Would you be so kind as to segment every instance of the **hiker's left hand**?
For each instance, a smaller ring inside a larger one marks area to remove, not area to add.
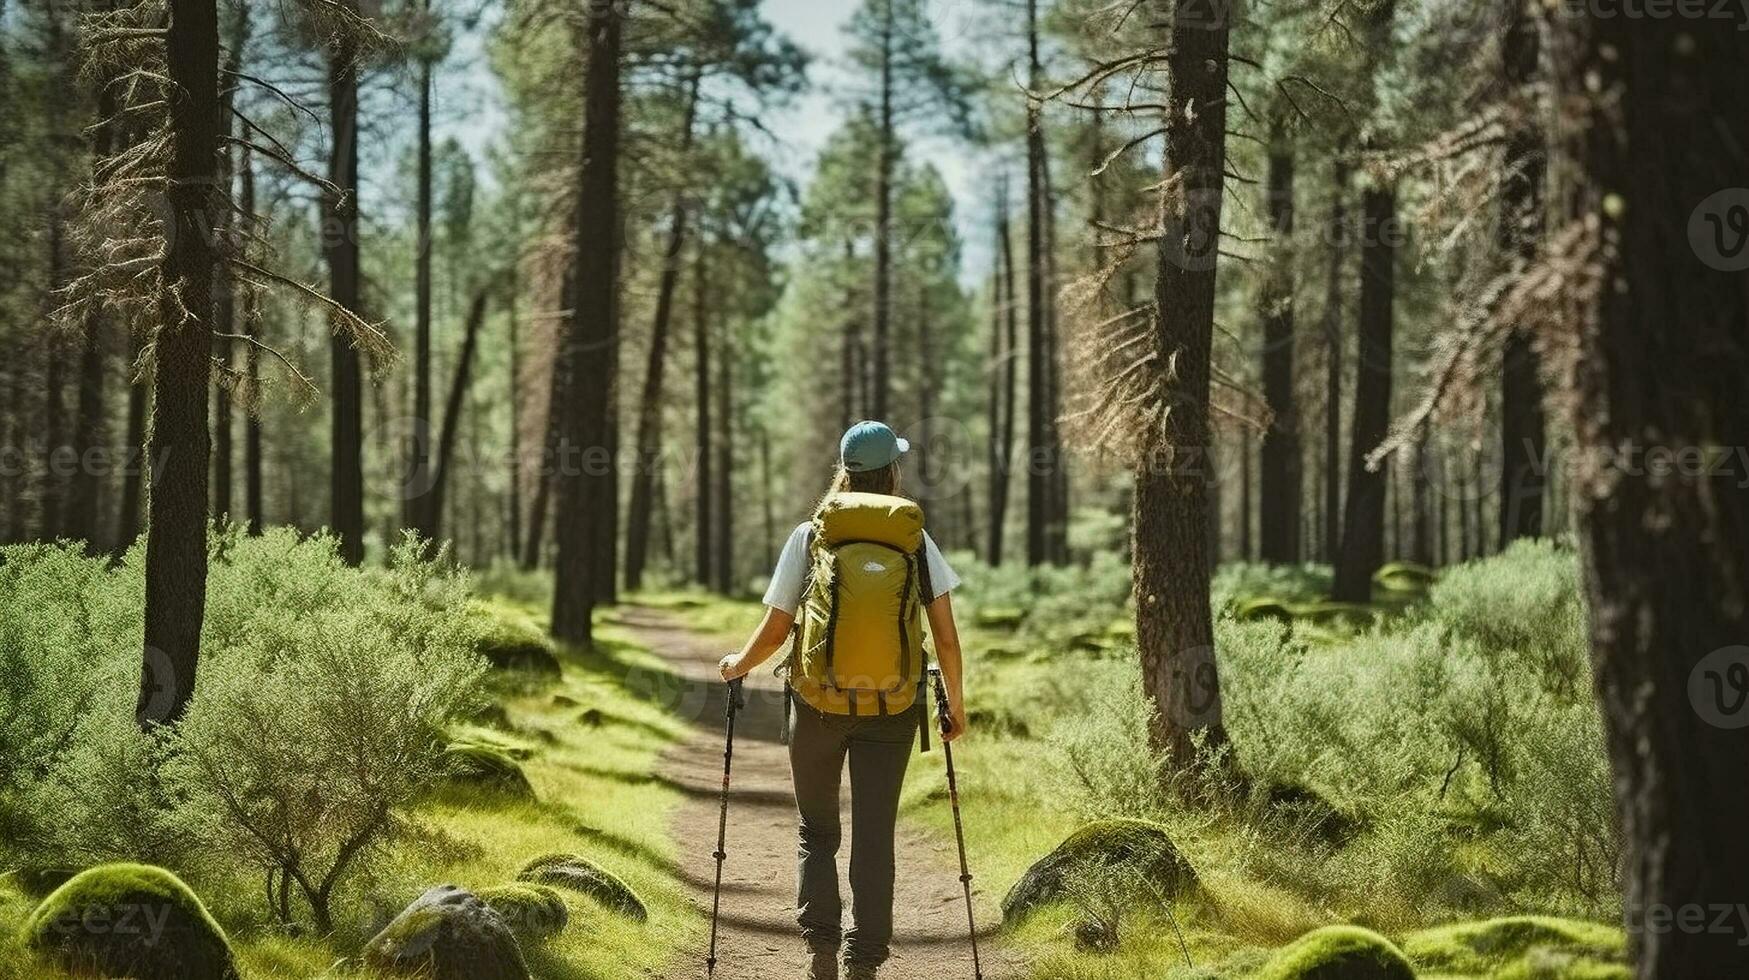
[[[749,672],[743,667],[744,659],[742,654],[738,652],[724,656],[719,662],[719,671],[724,681],[731,681]]]

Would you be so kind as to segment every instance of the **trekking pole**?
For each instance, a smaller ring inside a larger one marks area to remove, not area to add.
[[[933,680],[939,729],[942,735],[942,748],[944,753],[950,802],[953,814],[961,873],[960,878],[964,891],[970,942],[972,951],[975,980],[983,980],[976,936],[976,928],[972,904],[972,875],[969,871],[951,744],[947,737],[953,728],[950,708],[940,667],[930,667],[929,671]]]
[[[713,977],[717,959],[716,953],[723,865],[726,858],[726,830],[735,722],[737,711],[745,707],[743,678],[737,678],[728,682],[726,717],[726,739],[723,776],[720,800],[719,835],[715,854],[716,868],[709,952],[707,958],[707,977]]]

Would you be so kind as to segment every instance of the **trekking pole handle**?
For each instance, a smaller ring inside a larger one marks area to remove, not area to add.
[[[950,706],[942,672],[939,666],[929,666],[928,672],[932,680],[936,704],[937,713],[938,729],[944,741],[953,729]]]
[[[728,690],[728,701],[727,710],[730,716],[736,712],[746,707],[746,699],[744,687],[744,677],[738,677],[727,682]]]

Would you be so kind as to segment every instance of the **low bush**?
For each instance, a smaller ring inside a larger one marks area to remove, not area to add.
[[[275,528],[256,538],[233,529],[212,536],[208,603],[195,696],[183,721],[157,738],[140,734],[133,720],[141,641],[142,551],[137,547],[113,570],[68,548],[38,546],[0,550],[0,577],[11,593],[0,609],[0,662],[21,665],[0,681],[0,698],[20,710],[0,715],[0,725],[22,716],[37,733],[22,742],[0,732],[0,746],[29,745],[32,760],[0,771],[0,806],[20,833],[6,838],[57,864],[149,859],[180,871],[247,874],[273,883],[272,913],[284,919],[295,913],[294,893],[319,929],[331,928],[331,907],[343,883],[395,828],[394,810],[413,799],[439,770],[447,725],[474,710],[484,663],[474,651],[482,627],[468,609],[468,582],[443,564],[422,561],[411,542],[395,548],[387,568],[354,569],[341,562],[334,539]]]

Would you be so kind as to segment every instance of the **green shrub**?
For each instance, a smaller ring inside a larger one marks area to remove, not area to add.
[[[1052,771],[1058,780],[1054,796],[1085,820],[1106,817],[1156,817],[1169,805],[1162,787],[1163,758],[1150,741],[1150,726],[1155,715],[1154,704],[1143,694],[1140,668],[1133,657],[1115,661],[1082,664],[1077,670],[1077,682],[1086,694],[1085,703],[1066,713],[1051,731],[1050,742],[1059,748]]]
[[[1356,926],[1328,926],[1307,934],[1277,953],[1258,975],[1258,980],[1415,980],[1415,973],[1401,950],[1378,934]]]
[[[23,929],[26,946],[71,973],[134,977],[138,980],[235,980],[237,974],[228,940],[196,895],[174,874],[150,865],[114,864],[96,867],[79,874],[44,900],[32,914]]]
[[[306,574],[328,576],[327,602],[298,609],[299,628],[251,631],[204,660],[194,703],[173,737],[174,751],[164,773],[184,801],[182,816],[204,841],[263,871],[290,871],[319,928],[328,929],[333,887],[350,873],[369,846],[390,831],[393,809],[413,799],[440,770],[444,726],[473,707],[483,664],[473,651],[478,625],[468,613],[466,579],[421,559],[410,537],[393,551],[388,569],[360,572],[327,561],[335,543],[325,536],[300,543]],[[271,534],[260,550],[248,539],[238,545],[234,562],[277,551]]]

